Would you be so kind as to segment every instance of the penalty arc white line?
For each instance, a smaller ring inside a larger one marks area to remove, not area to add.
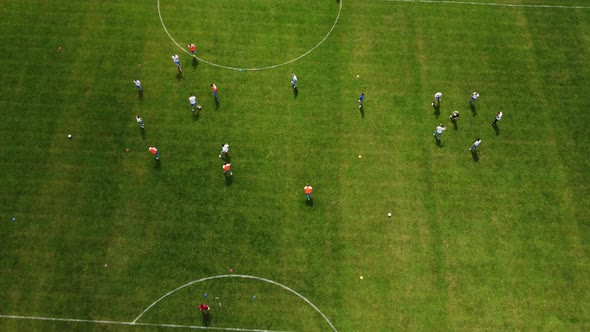
[[[221,65],[198,57],[190,53],[175,40],[169,32],[166,27],[163,20],[160,8],[160,0],[158,0],[157,5],[158,13],[161,24],[164,30],[173,43],[180,48],[183,52],[196,59],[204,63],[221,68],[233,70],[246,71],[258,71],[263,70],[272,69],[292,63],[299,60],[304,57],[308,55],[324,43],[324,42],[331,34],[335,28],[341,14],[343,0],[339,0],[339,7],[338,11],[337,16],[332,26],[328,32],[319,43],[309,50],[303,54],[295,58],[280,64],[273,65],[264,67],[250,68],[243,68]]]
[[[304,301],[320,314],[329,325],[334,332],[337,332],[337,330],[332,323],[319,308],[306,298],[297,292],[290,288],[272,280],[254,276],[236,274],[238,275],[231,275],[220,275],[208,277],[193,281],[179,287],[167,293],[158,299],[149,306],[141,313],[136,317],[133,323],[135,323],[148,311],[163,299],[176,292],[191,285],[209,280],[224,278],[235,278],[252,279],[261,281],[269,283],[280,287],[292,293],[300,298]]]
[[[216,279],[225,278],[240,278],[257,280],[273,284],[287,290],[297,296],[304,301],[320,314],[329,325],[334,332],[338,332],[332,323],[318,307],[302,295],[290,288],[277,282],[268,279],[247,275],[218,275],[204,278],[190,282],[175,289],[167,293],[154,302],[149,306],[138,316],[132,322],[122,321],[100,320],[69,318],[50,317],[11,315],[0,315],[0,319],[34,320],[41,321],[66,322],[79,323],[87,323],[109,325],[144,326],[149,327],[161,327],[174,328],[195,329],[210,330],[229,331],[252,332],[290,332],[288,331],[283,331],[260,329],[234,328],[230,327],[211,327],[191,325],[156,323],[149,323],[137,322],[144,314],[162,300],[177,291],[200,282]]]
[[[572,5],[574,6],[558,5],[546,5],[524,4],[506,4],[502,3],[470,2],[464,1],[432,0],[383,0],[381,1],[394,2],[419,3],[449,4],[468,5],[482,5],[489,6],[512,7],[540,8],[551,8],[574,9],[590,9],[590,6],[580,6]]]

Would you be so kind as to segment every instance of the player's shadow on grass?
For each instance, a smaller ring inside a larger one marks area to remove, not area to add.
[[[500,129],[497,125],[493,125],[493,126],[496,136],[499,136],[500,134]]]
[[[196,57],[193,57],[191,64],[194,70],[195,69],[196,69],[199,64],[199,63]]]
[[[143,92],[143,90],[139,90],[138,95],[138,99],[141,101],[143,101],[144,97]]]
[[[457,121],[455,120],[451,120],[453,124],[454,130],[458,130],[458,128]]]
[[[143,140],[145,140],[146,137],[145,130],[144,128],[140,128],[140,133]]]
[[[434,111],[433,113],[436,117],[438,119],[441,113],[440,112],[440,104],[436,105],[433,106]]]
[[[294,89],[293,87],[293,92],[294,98],[297,98],[299,93],[298,89],[296,86]]]
[[[214,101],[215,103],[215,110],[218,110],[220,106],[220,103],[218,99],[216,97]]]
[[[153,167],[157,170],[160,170],[161,166],[161,164],[160,159],[156,159],[155,162],[155,166]]]
[[[474,104],[470,104],[470,109],[472,113],[473,116],[475,117],[477,115],[476,106]]]
[[[198,110],[194,112],[193,111],[192,118],[193,116],[193,121],[195,121],[199,120],[200,116],[200,111]]]
[[[183,78],[182,71],[178,71],[178,73],[176,75],[176,79],[178,80],[182,80]]]
[[[313,199],[312,199],[307,200],[306,198],[305,204],[308,206],[313,207],[314,203]]]
[[[362,118],[366,117],[365,116],[364,107],[360,106],[362,107],[359,107],[359,111]]]
[[[444,143],[441,143],[443,142],[439,139],[436,139],[435,137],[436,142],[436,146],[438,146],[440,148],[444,147]]]
[[[472,157],[474,161],[474,162],[478,162],[479,161],[479,157],[477,151],[471,151]]]
[[[231,175],[225,174],[226,187],[227,186],[231,186],[233,183],[233,175]]]
[[[211,322],[211,315],[208,313],[204,313],[202,316],[202,325],[207,327],[210,326]]]

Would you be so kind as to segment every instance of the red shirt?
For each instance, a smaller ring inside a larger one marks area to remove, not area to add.
[[[197,47],[193,44],[191,44],[189,45],[189,49],[191,52],[195,52],[196,48]]]
[[[209,306],[208,306],[205,304],[201,304],[199,307],[200,310],[202,311],[206,311],[210,310]]]
[[[223,170],[226,172],[230,170],[231,164],[224,164],[223,166]]]

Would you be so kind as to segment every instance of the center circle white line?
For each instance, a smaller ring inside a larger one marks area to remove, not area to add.
[[[157,5],[158,13],[162,27],[166,33],[175,45],[179,47],[182,51],[192,57],[193,57],[202,62],[216,67],[233,70],[246,71],[257,71],[271,69],[286,65],[297,61],[306,56],[312,52],[321,45],[323,44],[326,39],[330,36],[336,25],[339,19],[341,13],[342,5],[343,0],[339,0],[339,7],[337,16],[332,26],[328,32],[319,43],[309,50],[303,54],[293,59],[280,64],[273,65],[264,67],[246,68],[241,68],[222,65],[200,58],[190,53],[175,40],[169,32],[164,23],[161,12],[160,5],[160,0],[157,0]]]
[[[198,280],[192,281],[173,290],[167,293],[158,299],[150,305],[132,321],[132,324],[136,324],[137,321],[148,311],[158,303],[165,298],[174,293],[182,289],[197,283],[215,279],[228,278],[235,278],[252,279],[266,282],[280,287],[294,294],[300,298],[304,301],[320,314],[324,319],[330,326],[334,332],[337,332],[337,330],[332,323],[324,314],[321,310],[310,301],[306,298],[297,292],[290,288],[284,285],[269,279],[248,275],[233,274],[231,275],[220,275],[203,278]]]

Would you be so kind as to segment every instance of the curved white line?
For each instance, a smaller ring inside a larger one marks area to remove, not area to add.
[[[326,39],[330,36],[336,25],[339,19],[341,13],[342,5],[343,0],[339,0],[339,8],[337,16],[331,28],[324,38],[316,45],[312,48],[303,54],[293,59],[283,63],[275,65],[265,67],[251,68],[242,68],[227,66],[222,65],[211,62],[191,54],[174,39],[171,35],[167,29],[165,25],[161,14],[160,5],[160,0],[157,0],[157,5],[158,13],[162,27],[173,43],[179,47],[182,51],[190,56],[195,58],[204,63],[221,68],[233,70],[246,71],[257,71],[271,69],[286,65],[297,61],[306,56],[312,52],[321,45],[323,44]]]
[[[325,316],[321,310],[306,298],[292,289],[286,286],[272,280],[254,276],[246,275],[233,275],[221,275],[208,277],[193,281],[179,287],[167,293],[158,299],[149,306],[140,314],[134,319],[132,323],[134,324],[148,311],[154,306],[162,300],[172,294],[184,288],[192,285],[198,283],[205,281],[214,279],[227,278],[238,278],[253,279],[266,282],[280,287],[294,294],[303,300],[318,312],[330,326],[334,332],[338,332],[334,326],[329,319]]]

